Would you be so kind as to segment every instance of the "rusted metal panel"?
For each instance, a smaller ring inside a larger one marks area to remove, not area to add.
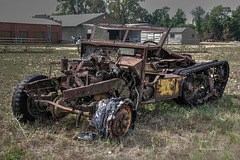
[[[121,65],[130,66],[132,67],[135,66],[139,63],[142,62],[142,59],[140,59],[135,57],[123,56],[122,58],[121,56],[119,63],[117,64]]]
[[[116,78],[112,79],[100,82],[93,84],[88,85],[76,88],[74,88],[63,91],[63,94],[64,100],[76,99],[77,98],[89,96],[98,94],[105,93],[109,92],[110,90],[114,90],[114,91],[118,89],[122,84],[123,79],[122,81],[120,78]]]
[[[56,87],[54,81],[56,81],[56,79],[48,78],[46,79],[38,80],[27,84],[25,87],[25,90],[28,92],[34,91],[40,88],[43,89],[47,89],[54,88]]]
[[[121,56],[119,63],[117,63],[121,66],[129,66],[134,73],[140,78],[141,78],[142,74],[141,76],[142,69],[143,59],[141,59],[134,57],[127,56],[123,56],[122,58]]]
[[[128,43],[121,42],[109,41],[103,41],[94,40],[90,41],[85,41],[81,43],[83,44],[87,44],[97,46],[106,46],[117,47],[132,48],[137,48],[142,49],[150,47],[156,48],[157,47],[156,45],[152,45],[152,46],[144,44]]]
[[[164,73],[164,74],[169,71],[169,72],[173,72],[175,69],[168,68],[170,67],[168,66],[164,67],[160,67],[160,68],[156,66],[161,62],[154,62],[152,63],[146,63],[145,68],[145,72],[149,74],[159,74]]]
[[[161,78],[157,81],[155,85],[156,93],[156,100],[169,99],[176,98],[180,95],[181,85],[183,78],[183,77],[172,75],[164,78]]]

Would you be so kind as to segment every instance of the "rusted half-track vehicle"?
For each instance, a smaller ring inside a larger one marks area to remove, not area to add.
[[[88,115],[91,120],[90,124],[95,127],[98,133],[106,137],[117,138],[123,136],[131,129],[133,129],[135,120],[137,115],[137,109],[140,104],[147,104],[162,100],[173,99],[178,103],[193,106],[201,105],[205,103],[214,101],[222,97],[229,75],[229,66],[227,61],[220,61],[216,60],[204,63],[197,63],[189,55],[183,55],[164,49],[163,45],[168,35],[170,28],[126,26],[122,25],[98,24],[94,26],[90,40],[81,43],[81,55],[80,59],[74,59],[70,60],[66,58],[61,59],[61,70],[64,74],[63,76],[50,78],[44,75],[36,74],[31,75],[23,79],[16,88],[12,100],[12,109],[15,116],[18,116],[21,121],[31,121],[51,115],[56,118],[61,118],[66,116],[71,113],[77,115],[76,126],[82,115]],[[159,42],[149,41],[142,43],[134,43],[126,42],[128,35],[131,31],[142,31],[161,32],[162,36]],[[126,30],[122,40],[116,41],[106,41],[94,40],[94,35],[97,27]]]

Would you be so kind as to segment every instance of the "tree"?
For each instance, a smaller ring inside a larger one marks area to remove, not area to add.
[[[130,23],[135,23],[136,22],[141,23],[145,23],[143,22],[148,23],[150,19],[150,15],[147,10],[147,9],[140,7],[139,8],[136,12],[136,14],[135,14],[132,22]]]
[[[209,23],[209,19],[210,15],[209,12],[207,12],[204,17],[202,21],[201,30],[202,28],[202,37],[201,35],[200,39],[203,40],[211,38],[210,33]]]
[[[117,0],[113,1],[111,0],[107,0],[109,13],[112,17],[118,20],[122,23],[133,23],[145,21],[147,20],[148,13],[146,9],[142,8],[139,3],[140,2],[145,1],[143,0]]]
[[[186,16],[183,10],[182,9],[178,9],[174,16],[172,17],[171,22],[172,26],[175,27],[184,26],[186,22],[187,21]]]
[[[91,2],[91,6],[90,4],[91,8],[90,6],[89,11],[91,13],[105,13],[106,11],[106,4],[104,0],[87,0]]]
[[[202,23],[204,19],[205,14],[205,10],[200,6],[197,7],[190,12],[192,14],[193,18],[193,24],[195,24],[196,28],[195,28],[199,35],[199,37],[202,37],[203,34]]]
[[[71,0],[67,1],[67,0],[66,1],[62,0],[57,0],[57,2],[61,3],[57,5],[56,10],[59,14],[74,14],[74,12],[76,12],[74,7],[75,3],[73,2],[76,0]]]
[[[60,4],[57,5],[56,10],[58,12],[57,14],[61,15],[74,14],[78,14],[95,13],[102,13],[106,12],[106,4],[104,0],[57,0]]]
[[[232,11],[232,19],[230,20],[229,29],[229,33],[232,40],[236,40],[240,41],[240,5],[235,9],[237,10]]]
[[[157,9],[152,13],[150,23],[156,25],[165,27],[169,27],[170,26],[170,22],[169,13],[168,13],[170,9],[170,8],[166,6],[161,9]]]
[[[210,33],[214,39],[219,40],[224,40],[224,36],[223,38],[224,32],[224,27],[226,28],[228,25],[230,19],[229,18],[229,14],[231,11],[230,7],[224,7],[221,5],[217,5],[219,6],[214,7],[211,12],[209,18],[209,25]]]
[[[223,27],[221,40],[230,40],[231,39],[230,30],[232,18],[229,16],[225,16],[227,17],[224,17],[222,21],[222,25]]]
[[[187,24],[183,25],[179,25],[179,27],[184,27],[191,28],[195,30],[195,25],[191,24]]]

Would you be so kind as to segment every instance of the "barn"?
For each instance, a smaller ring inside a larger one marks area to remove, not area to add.
[[[70,42],[72,41],[72,37],[79,37],[84,40],[89,39],[92,32],[93,24],[98,23],[102,23],[119,24],[119,22],[115,19],[110,16],[106,13],[96,13],[92,14],[88,14],[68,15],[60,15],[52,16],[44,14],[40,15],[35,15],[34,18],[47,19],[57,22],[59,22],[62,26],[62,38],[63,42]],[[96,31],[96,38],[108,40],[111,33],[108,32],[108,30],[100,29]]]
[[[197,34],[194,29],[190,28],[172,28],[170,31],[170,33],[168,37],[168,44],[199,44],[198,38]]]
[[[194,29],[190,28],[171,28],[170,32],[166,41],[167,44],[199,44],[198,38],[197,34]],[[141,42],[148,41],[152,41],[159,42],[160,38],[162,35],[162,33],[148,32],[142,32],[141,35]]]
[[[1,17],[0,20],[0,43],[35,43],[46,42],[57,43],[61,41],[62,37],[62,28],[60,24],[56,22],[49,20],[43,19],[39,19],[23,17],[13,17],[5,18]]]

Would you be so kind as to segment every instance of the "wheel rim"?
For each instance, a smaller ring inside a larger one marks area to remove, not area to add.
[[[34,99],[33,99],[29,97],[27,99],[27,109],[30,115],[34,117],[35,118],[39,118],[43,117],[49,113],[47,109],[48,109],[48,106],[44,106],[40,104],[42,103],[34,102]],[[48,91],[43,91],[44,93],[48,93]]]
[[[109,126],[110,134],[111,138],[118,138],[124,136],[128,131],[130,127],[132,119],[132,116],[131,107],[128,105],[123,104],[115,114],[115,119],[111,120]]]

